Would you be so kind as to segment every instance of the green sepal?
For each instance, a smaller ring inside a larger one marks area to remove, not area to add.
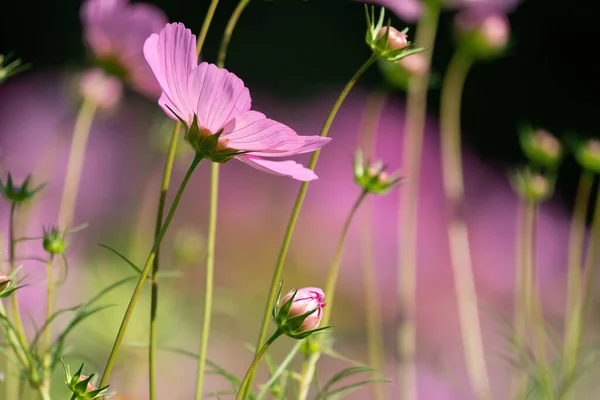
[[[291,307],[296,295],[298,290],[295,290],[291,298],[282,305],[276,315],[275,320],[275,321],[279,327],[280,326],[285,323],[288,317]]]

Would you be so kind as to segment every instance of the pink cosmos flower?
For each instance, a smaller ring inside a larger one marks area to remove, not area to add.
[[[287,293],[280,301],[280,305],[284,304],[296,293],[288,315],[290,317],[299,316],[314,310],[316,310],[306,318],[298,330],[300,332],[317,329],[321,321],[323,314],[322,310],[325,305],[324,299],[325,299],[324,293],[322,289],[314,287],[306,287],[297,290],[293,290]]]
[[[202,154],[213,161],[221,162],[232,157],[263,171],[291,177],[306,182],[317,178],[313,171],[291,160],[281,161],[267,160],[261,157],[284,157],[314,151],[324,146],[330,139],[317,136],[300,136],[288,126],[267,118],[264,114],[251,110],[251,101],[249,92],[241,79],[226,70],[205,62],[198,65],[196,59],[196,38],[182,23],[173,23],[166,26],[160,32],[149,37],[144,46],[144,55],[163,91],[158,103],[172,119],[179,119],[185,123],[190,132],[187,140],[198,151],[194,144],[212,135],[219,134],[217,147],[214,154]]]
[[[151,5],[143,3],[129,4],[128,0],[86,0],[81,9],[81,15],[84,31],[84,39],[98,62],[110,72],[118,75],[130,84],[132,88],[150,97],[159,97],[160,89],[147,65],[143,61],[142,49],[144,41],[151,34],[159,31],[168,21],[164,13],[159,9]]]

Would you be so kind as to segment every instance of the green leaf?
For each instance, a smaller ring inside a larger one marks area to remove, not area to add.
[[[121,253],[107,245],[100,243],[98,243],[98,245],[110,251],[122,259],[140,275],[142,274],[142,270],[135,265],[134,263]]]
[[[362,381],[352,384],[343,387],[335,390],[327,394],[326,399],[329,400],[337,400],[343,398],[350,393],[359,388],[367,384],[374,383],[391,383],[391,381],[381,378],[373,378],[371,379]]]
[[[359,382],[357,387],[356,383],[331,391],[332,386],[346,378],[362,373],[379,373],[376,369],[366,366],[355,366],[344,369],[332,377],[323,387],[316,396],[314,400],[321,400],[330,399],[329,395],[334,395],[337,393],[342,393],[342,397],[345,390],[352,391],[367,383],[376,382],[382,382],[383,378],[372,378],[368,380]],[[334,398],[340,398],[339,396]]]

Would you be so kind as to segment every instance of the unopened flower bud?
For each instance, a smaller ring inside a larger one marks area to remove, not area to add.
[[[385,172],[385,167],[381,161],[371,163],[363,159],[362,151],[359,149],[356,154],[354,169],[355,182],[367,192],[380,195],[387,194],[404,179],[403,178],[398,171],[391,175]]]
[[[575,150],[575,157],[578,162],[583,168],[593,172],[600,175],[600,140],[592,139],[578,145]]]
[[[12,177],[10,173],[9,173],[6,180],[6,183],[0,180],[0,192],[5,199],[13,203],[20,203],[25,201],[31,198],[46,185],[41,185],[35,188],[30,188],[31,175],[27,176],[23,182],[20,186],[15,185]]]
[[[88,380],[86,390],[87,391],[92,391],[97,389],[97,387],[89,380],[87,375],[81,375],[78,380],[78,382],[82,382]]]
[[[515,191],[522,197],[526,199],[537,203],[547,199],[551,196],[554,190],[555,182],[555,178],[546,176],[536,172],[533,172],[529,169],[524,169],[517,172],[513,179],[513,186]]]
[[[76,373],[72,375],[69,366],[63,363],[63,367],[65,372],[65,379],[68,386],[73,395],[72,399],[87,400],[100,399],[110,395],[107,392],[108,385],[101,388],[97,388],[92,382],[94,374],[89,376],[82,374],[83,363]]]
[[[79,90],[82,97],[94,103],[99,107],[103,109],[110,109],[118,104],[122,96],[123,90],[121,82],[115,77],[107,74],[101,69],[95,68],[85,72],[81,78],[79,84]]]
[[[0,293],[9,288],[11,281],[8,276],[4,275],[0,275]]]
[[[67,245],[64,238],[64,234],[54,227],[53,227],[47,231],[44,229],[43,243],[43,247],[45,251],[53,255],[63,254],[65,252]]]
[[[464,10],[458,13],[455,20],[455,26],[459,40],[460,40],[465,48],[474,56],[480,58],[486,58],[494,56],[498,54],[505,49],[510,38],[510,25],[505,15],[495,10],[479,7],[472,7]]]
[[[398,31],[396,28],[389,26],[385,26],[378,32],[379,45],[388,50],[398,50],[403,49],[408,46],[409,43],[407,33]]]
[[[520,140],[523,151],[530,161],[541,167],[555,169],[560,162],[562,155],[562,146],[559,140],[549,132],[543,129],[534,129],[527,127],[521,130],[520,135]]]
[[[293,338],[298,339],[303,339],[318,330],[324,329],[319,327],[323,314],[323,307],[325,307],[324,296],[322,289],[314,287],[308,287],[291,291],[284,296],[279,303],[279,308],[274,313],[274,317],[280,331]]]

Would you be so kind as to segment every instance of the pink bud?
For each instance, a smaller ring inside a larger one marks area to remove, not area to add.
[[[324,299],[325,297],[322,289],[313,287],[305,287],[297,290],[296,295],[291,306],[288,316],[291,317],[302,315],[312,310],[316,310],[306,318],[301,326],[298,330],[299,332],[317,329],[323,316],[322,308],[326,305]],[[281,300],[280,305],[285,304],[294,294],[295,290],[292,290],[285,295]]]
[[[393,50],[399,50],[405,48],[408,44],[407,35],[399,31],[395,28],[390,26],[391,27],[384,26],[380,31],[378,35],[379,38],[384,38],[388,31],[388,40],[387,45],[388,49]]]
[[[92,391],[97,389],[97,387],[90,381],[87,386],[87,391]],[[78,382],[80,382],[88,378],[88,376],[84,375],[80,375]]]
[[[100,69],[93,69],[85,72],[81,78],[79,85],[80,94],[84,98],[94,102],[101,108],[108,109],[112,108],[118,103],[122,96],[123,89],[121,83],[116,77],[107,75],[105,72]]]
[[[459,32],[464,33],[475,31],[479,33],[487,45],[494,49],[501,49],[505,47],[510,37],[510,25],[507,18],[504,14],[493,9],[481,8],[470,8],[460,12],[456,17],[455,24]]]
[[[8,277],[4,275],[0,275],[0,291],[2,291],[6,289],[10,286],[10,281]]]

